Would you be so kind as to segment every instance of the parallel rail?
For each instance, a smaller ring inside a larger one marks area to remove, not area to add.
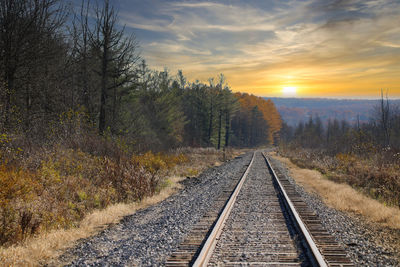
[[[294,227],[301,241],[302,247],[308,257],[311,264],[315,266],[353,266],[345,252],[337,243],[331,235],[326,232],[318,218],[307,206],[301,199],[287,179],[279,172],[277,173],[273,168],[270,161],[266,155],[262,153],[279,195],[286,208],[285,211],[289,216],[291,223]],[[220,212],[213,211],[205,215],[195,228],[195,234],[189,235],[188,239],[184,241],[180,249],[172,254],[172,256],[166,261],[166,266],[207,266],[226,222],[249,172],[255,157],[254,152],[251,161],[243,175],[238,182]],[[205,230],[210,223],[213,229]],[[227,191],[224,191],[226,200]],[[217,203],[224,200],[218,199]],[[215,220],[212,224],[209,220]]]
[[[210,249],[210,247],[205,245],[208,238],[214,230],[220,217],[224,213],[224,217],[227,218],[229,214],[223,212],[228,205],[228,201],[237,197],[237,193],[234,198],[232,197],[237,188],[243,184],[253,162],[255,155],[253,152],[250,162],[246,165],[242,175],[238,179],[232,176],[233,182],[224,188],[223,189],[221,194],[214,202],[214,203],[206,214],[202,217],[175,251],[170,256],[166,261],[165,266],[173,267],[188,266],[193,266],[194,263],[198,258],[204,247]],[[218,228],[223,229],[221,221]],[[206,254],[203,252],[201,258]],[[230,205],[233,206],[233,200]],[[209,252],[207,255],[211,255]]]
[[[294,220],[294,222],[300,230],[302,235],[305,239],[308,248],[313,258],[318,265],[322,267],[327,267],[328,265],[324,257],[319,250],[315,242],[303,221],[302,220],[294,205],[290,199],[273,168],[267,156],[263,152],[262,154],[266,161],[267,165],[271,172],[273,178],[276,182],[278,186],[278,189],[281,193],[283,197],[283,200],[288,208],[291,215]]]
[[[246,179],[254,160],[255,153],[253,153],[252,159],[249,165],[229,199],[226,205],[216,223],[211,233],[207,239],[194,263],[193,262],[193,267],[206,266],[211,256],[217,242],[217,239],[220,235],[227,219],[232,209],[238,195]]]
[[[271,161],[263,152],[263,154],[271,173],[277,184],[279,183],[278,192],[282,189],[281,194],[286,196],[289,201],[286,206],[289,209],[289,202],[291,206],[290,210],[294,210],[294,213],[291,213],[292,221],[296,221],[295,216],[302,222],[297,228],[299,233],[303,232],[303,243],[310,258],[315,260],[315,265],[320,266],[332,266],[349,267],[354,265],[348,257],[344,249],[340,246],[333,236],[326,231],[319,218],[307,205],[296,191],[294,185],[290,183],[286,176],[280,172],[279,168],[274,170],[271,163]]]

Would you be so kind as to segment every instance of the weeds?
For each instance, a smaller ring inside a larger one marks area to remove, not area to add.
[[[350,153],[340,153],[333,156],[328,154],[321,150],[303,149],[285,149],[285,147],[281,147],[280,152],[283,155],[290,158],[294,163],[301,167],[312,169],[316,169],[322,173],[331,180],[341,183],[346,183],[355,188],[389,206],[400,206],[400,167],[397,154],[389,153],[387,150],[362,156]]]
[[[40,161],[28,157],[17,164],[8,160],[12,152],[4,151],[9,155],[0,163],[0,245],[6,246],[14,244],[38,233],[52,229],[66,229],[78,225],[84,216],[94,209],[100,209],[116,203],[137,201],[154,194],[160,186],[166,186],[161,175],[174,167],[188,160],[183,154],[165,154],[148,152],[142,155],[135,155],[131,157],[123,156],[116,158],[90,154],[79,149],[73,149],[63,148],[59,146],[52,151],[43,151],[44,155],[39,155]],[[10,141],[5,137],[1,139],[5,147],[9,147]]]
[[[1,211],[1,216],[13,219],[5,224],[15,233],[20,233],[13,237],[9,236],[2,240],[3,245],[0,249],[0,262],[7,266],[33,266],[47,264],[52,265],[64,265],[56,260],[64,248],[71,246],[76,240],[88,237],[100,231],[112,223],[116,223],[125,216],[133,213],[138,209],[147,207],[165,199],[183,186],[179,182],[187,177],[196,176],[207,168],[221,164],[224,157],[221,151],[211,148],[182,148],[166,153],[147,153],[128,157],[126,151],[117,151],[118,157],[103,156],[98,153],[89,153],[81,150],[58,146],[52,150],[24,149],[31,151],[30,156],[19,161],[21,174],[13,174],[19,178],[23,176],[34,181],[47,182],[48,187],[43,190],[43,185],[37,184],[30,186],[49,193],[38,195],[32,194],[37,197],[36,201],[29,206],[27,201],[22,200],[23,196],[13,198],[14,202],[23,203],[22,207],[29,212],[29,207],[39,207],[31,212],[32,218],[29,213],[22,214],[16,213],[17,217],[9,216]],[[227,160],[233,158],[245,151],[229,150],[225,152]],[[150,180],[152,176],[158,183],[155,188],[149,188]],[[12,174],[10,167],[5,173]],[[21,181],[20,186],[29,184]],[[116,148],[114,144],[107,144],[111,147]],[[95,142],[104,142],[101,140],[91,140]],[[133,175],[134,170],[139,170]]]
[[[369,197],[345,183],[337,183],[326,178],[326,176],[315,170],[301,168],[293,164],[289,159],[273,155],[277,159],[285,163],[289,169],[292,177],[309,192],[313,193],[317,193],[326,204],[331,207],[341,211],[363,216],[368,221],[374,222],[382,226],[389,227],[393,229],[400,229],[400,209],[396,207],[389,207],[376,200]]]
[[[39,146],[32,140],[16,133],[0,134],[0,245],[4,248],[21,242],[30,237],[56,229],[67,229],[78,226],[86,215],[97,209],[103,209],[117,203],[130,203],[142,200],[159,192],[171,184],[165,177],[179,177],[196,176],[206,168],[220,164],[224,157],[220,151],[208,148],[202,149],[183,148],[167,153],[154,153],[150,151],[143,154],[134,154],[128,139],[111,135],[106,131],[104,136],[98,136],[87,122],[84,109],[62,113],[46,138],[47,142]],[[226,157],[231,158],[236,154],[228,149]]]

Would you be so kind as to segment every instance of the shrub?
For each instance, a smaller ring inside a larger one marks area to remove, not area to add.
[[[320,171],[330,179],[342,183],[346,183],[368,195],[388,205],[400,206],[400,170],[396,154],[392,152],[389,156],[387,150],[382,153],[370,154],[364,157],[355,154],[347,153],[340,153],[334,156],[331,156],[322,150],[300,149],[287,149],[281,148],[280,153],[290,158],[295,163],[301,167],[316,169]]]
[[[7,153],[6,157],[1,157],[0,166],[0,245],[10,245],[38,232],[56,228],[66,228],[75,226],[89,212],[97,208],[103,208],[111,204],[119,202],[127,202],[140,200],[157,192],[161,187],[169,184],[161,178],[176,165],[187,161],[187,157],[182,154],[148,153],[126,157],[126,151],[118,152],[116,157],[91,154],[78,149],[67,148],[60,146],[53,147],[52,150],[45,149],[40,152],[36,149],[34,153],[27,154],[25,159],[18,161],[12,161],[8,159],[18,156],[19,150],[9,149],[15,145],[10,137],[6,135],[0,135],[0,155]]]
[[[22,170],[18,170],[12,167],[6,166],[4,163],[0,165],[0,206],[1,210],[0,215],[0,244],[4,244],[14,240],[19,240],[23,238],[28,234],[34,234],[36,231],[40,223],[40,219],[34,216],[34,207],[33,203],[37,200],[37,196],[35,192],[39,186],[33,174]]]

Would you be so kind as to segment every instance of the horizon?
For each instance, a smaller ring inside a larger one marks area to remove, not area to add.
[[[260,97],[267,98],[271,98],[290,99],[307,99],[314,100],[312,99],[318,100],[316,99],[337,100],[358,100],[362,101],[366,100],[375,101],[379,101],[382,99],[380,98],[365,98],[357,97],[353,98],[349,97],[345,98],[331,97],[294,97],[276,96],[262,96]],[[400,98],[390,98],[389,96],[388,100],[391,101],[400,101]],[[386,101],[386,98],[383,99]]]

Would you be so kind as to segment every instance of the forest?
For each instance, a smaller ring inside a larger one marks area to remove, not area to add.
[[[96,129],[96,134],[113,138],[123,136],[136,151],[161,150],[183,145],[224,147],[231,141],[233,146],[256,146],[273,139],[280,127],[280,119],[272,101],[266,101],[247,95],[234,95],[226,82],[224,75],[209,79],[207,85],[198,81],[188,82],[181,70],[174,76],[166,69],[162,71],[150,70],[138,52],[139,43],[133,35],[127,36],[118,21],[117,11],[106,1],[100,6],[83,0],[80,10],[72,10],[63,1],[51,0],[33,1],[2,1],[1,11],[1,102],[0,109],[1,115],[0,128],[2,132],[22,135],[34,145],[52,141],[58,142],[57,138],[79,141],[75,136]],[[240,114],[233,124],[232,121],[236,114]],[[250,128],[247,133],[242,127]]]
[[[319,170],[327,177],[337,182],[349,184],[367,195],[379,200],[387,205],[400,206],[400,179],[399,175],[400,157],[400,110],[396,102],[385,98],[382,90],[381,99],[371,112],[372,116],[366,123],[359,120],[352,124],[344,120],[340,121],[335,119],[326,121],[321,120],[318,116],[309,118],[307,122],[301,122],[295,127],[283,123],[280,142],[280,152],[297,164],[304,167]]]
[[[160,173],[188,160],[191,156],[180,152],[182,147],[212,147],[221,151],[231,147],[256,147],[278,142],[281,119],[272,101],[251,95],[232,92],[223,73],[205,82],[187,80],[182,71],[172,75],[167,69],[160,71],[151,69],[139,53],[140,41],[133,35],[128,35],[118,20],[118,11],[106,0],[100,3],[83,0],[78,8],[66,1],[56,0],[3,0],[0,4],[0,228],[0,245],[10,245],[41,232],[53,229],[75,227],[90,210],[103,208],[114,203],[136,201],[156,193],[164,183]]]

